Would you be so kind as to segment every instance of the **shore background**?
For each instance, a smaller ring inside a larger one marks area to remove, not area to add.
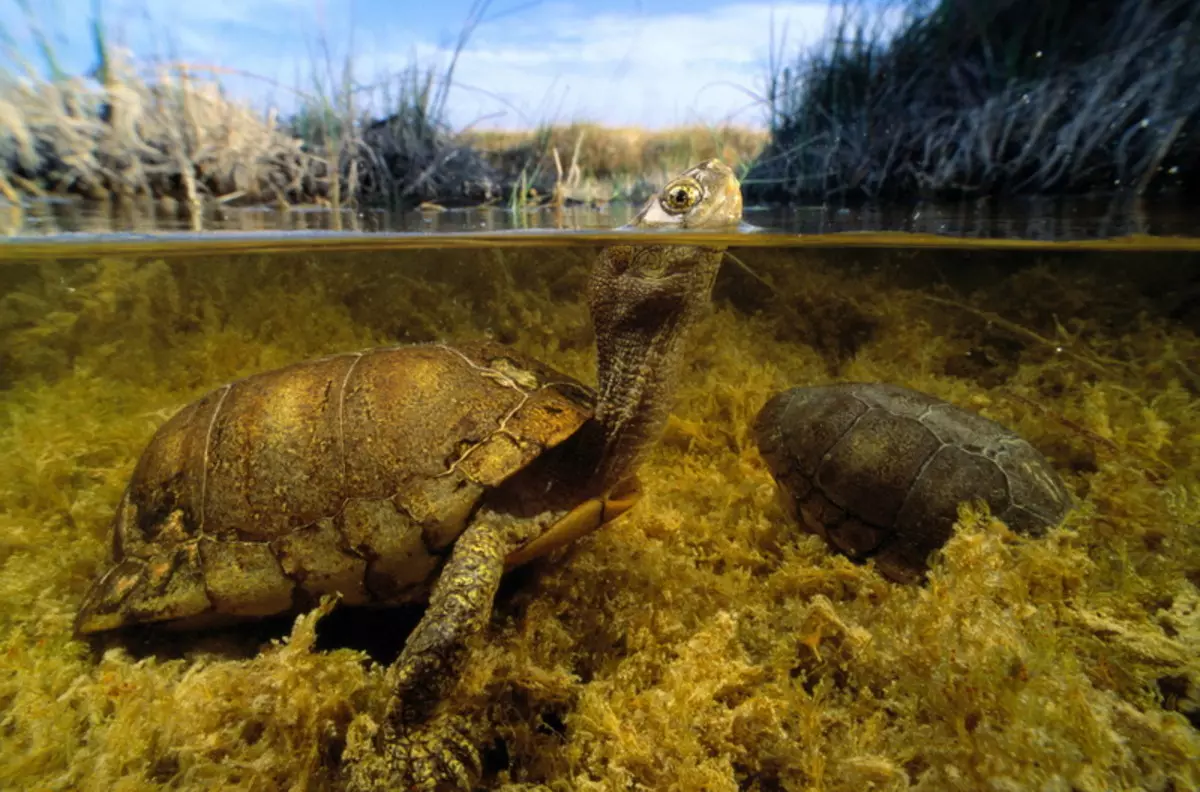
[[[985,0],[981,2],[907,0],[897,28],[894,6],[839,0],[829,16],[829,28],[819,44],[792,53],[774,29],[762,32],[772,45],[761,92],[761,127],[722,124],[663,129],[614,128],[582,119],[546,122],[518,131],[455,130],[446,122],[457,62],[479,19],[467,20],[448,64],[412,63],[382,83],[363,84],[353,62],[315,64],[310,83],[291,87],[302,101],[288,117],[232,99],[222,86],[222,70],[192,63],[137,63],[112,44],[98,16],[92,23],[95,68],[83,75],[64,73],[54,50],[54,35],[31,25],[42,59],[0,76],[0,193],[8,202],[66,196],[88,201],[153,201],[188,212],[207,202],[293,206],[535,205],[644,200],[673,173],[702,158],[721,157],[740,171],[750,203],[860,203],[1125,193],[1195,200],[1200,190],[1200,4],[1191,0]],[[380,117],[360,110],[366,105],[391,109]]]

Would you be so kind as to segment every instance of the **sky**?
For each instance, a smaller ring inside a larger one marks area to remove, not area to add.
[[[830,5],[826,0],[771,2],[704,0],[491,0],[457,63],[447,109],[452,127],[527,129],[542,123],[585,121],[656,128],[693,123],[763,126],[767,117],[761,100],[773,40],[788,56],[824,37]],[[230,94],[263,107],[273,105],[288,113],[297,103],[297,90],[312,90],[314,67],[326,73],[323,40],[337,76],[350,53],[357,83],[378,85],[414,61],[443,70],[475,2],[461,0],[25,0],[65,70],[80,75],[97,64],[89,26],[98,8],[110,41],[128,47],[139,64],[174,60],[218,69]],[[0,25],[11,49],[40,68],[44,65],[20,0],[0,0]],[[0,64],[10,71],[17,67],[9,54]]]

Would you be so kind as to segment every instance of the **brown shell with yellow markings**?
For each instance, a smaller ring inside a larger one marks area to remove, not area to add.
[[[894,580],[913,581],[925,574],[929,554],[944,545],[952,533],[960,502],[981,500],[1014,531],[1037,536],[1059,522],[1071,508],[1070,494],[1048,461],[1025,440],[996,422],[922,393],[897,386],[878,383],[850,383],[788,390],[770,398],[754,422],[757,443],[779,486],[787,509],[809,530],[823,537],[832,547],[858,561],[874,558],[881,572]]]
[[[190,626],[289,612],[306,606],[323,594],[339,591],[347,604],[388,603],[421,597],[485,494],[576,433],[593,414],[593,392],[577,381],[497,344],[478,343],[455,346],[425,345],[384,348],[299,363],[225,385],[181,409],[157,431],[138,462],[113,523],[113,565],[86,597],[77,621],[79,633],[91,633],[139,622],[170,621]]]

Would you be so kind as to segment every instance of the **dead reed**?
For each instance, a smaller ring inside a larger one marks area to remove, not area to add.
[[[671,175],[700,160],[717,156],[737,168],[746,168],[767,141],[767,132],[747,127],[695,125],[663,129],[606,126],[588,121],[559,124],[546,124],[531,130],[467,130],[458,138],[481,153],[505,177],[505,187],[510,196],[520,193],[536,203],[538,199],[588,203],[618,200],[641,201],[664,185]]]
[[[766,142],[766,132],[747,128],[694,126],[660,130],[606,127],[588,122],[542,127],[529,131],[452,131],[445,122],[447,73],[415,65],[364,87],[349,72],[316,74],[299,112],[286,119],[229,99],[211,68],[167,63],[147,77],[117,51],[108,56],[105,79],[0,75],[0,191],[15,203],[20,195],[76,195],[95,200],[173,199],[188,207],[208,201],[236,203],[412,205],[417,203],[474,204],[507,197],[521,185],[546,198],[556,194],[564,201],[641,200],[688,163],[713,156],[746,167]]]
[[[713,127],[702,125],[657,129],[630,127],[608,127],[597,123],[578,122],[543,126],[531,131],[474,130],[463,133],[462,138],[481,150],[506,170],[520,170],[514,166],[516,162],[527,165],[552,156],[551,151],[558,150],[561,157],[569,158],[577,151],[577,162],[585,173],[600,179],[609,179],[632,175],[656,176],[660,172],[673,173],[699,159],[717,156],[735,166],[750,162],[766,142],[766,132],[746,127],[726,125]]]
[[[208,197],[222,201],[284,197],[293,201],[304,199],[319,176],[319,164],[297,138],[285,132],[274,112],[264,116],[224,96],[217,82],[199,78],[183,67],[162,69],[145,79],[128,60],[115,51],[109,53],[102,82],[96,83],[76,76],[42,80],[32,75],[0,75],[0,168],[9,174],[13,187],[29,194],[72,194],[94,199],[172,198],[193,205]]]
[[[68,76],[58,66],[48,39],[37,29],[31,8],[25,9],[47,63],[44,73],[25,63],[21,74],[0,73],[0,193],[13,204],[28,196],[71,195],[96,200],[132,201],[146,198],[174,200],[194,216],[203,202],[275,202],[284,207],[297,203],[403,205],[435,200],[445,203],[476,203],[497,197],[500,178],[481,156],[456,139],[444,122],[446,98],[459,54],[490,3],[475,0],[448,66],[443,71],[416,64],[366,85],[358,83],[350,57],[336,69],[321,38],[322,61],[314,61],[310,88],[294,91],[301,99],[300,110],[288,119],[272,109],[264,114],[226,95],[219,80],[222,70],[177,63],[141,68],[118,49],[108,46],[99,20],[93,20],[94,45],[100,65],[93,77]]]
[[[719,157],[736,168],[746,168],[767,141],[767,132],[747,127],[728,125],[714,126],[696,125],[663,129],[612,127],[590,122],[576,122],[561,124],[546,124],[531,130],[468,130],[459,137],[482,154],[505,177],[509,192],[527,190],[542,198],[586,202],[625,200],[639,202],[663,186],[671,175],[704,158]]]
[[[459,56],[489,8],[489,0],[474,0],[449,58],[442,68],[416,64],[365,83],[356,76],[354,59],[335,60],[323,34],[318,35],[305,85],[290,90],[301,99],[298,111],[285,119],[273,111],[263,114],[226,96],[219,81],[227,70],[177,63],[139,66],[108,44],[100,20],[93,20],[93,40],[100,67],[90,78],[68,76],[58,66],[50,39],[41,35],[31,5],[24,11],[46,63],[41,71],[25,63],[22,75],[0,74],[0,195],[19,205],[22,196],[71,195],[97,200],[133,201],[146,198],[177,204],[195,219],[204,203],[251,203],[401,206],[418,204],[471,205],[506,199],[517,209],[552,200],[561,203],[644,199],[674,173],[697,159],[716,156],[735,164],[748,162],[765,142],[765,133],[734,127],[691,127],[661,131],[605,128],[595,124],[546,125],[527,133],[455,132],[446,122],[446,105]]]

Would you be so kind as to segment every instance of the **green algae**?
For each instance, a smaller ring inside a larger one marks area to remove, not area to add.
[[[646,497],[633,512],[563,553],[511,576],[450,706],[474,718],[484,736],[485,788],[710,790],[1191,789],[1200,784],[1200,405],[1190,367],[1200,356],[1196,309],[1154,296],[1197,265],[1194,254],[1055,254],[949,251],[735,250],[757,279],[729,266],[718,285],[714,310],[695,336],[671,424],[646,466]],[[379,652],[360,636],[338,641],[319,637],[342,613],[315,613],[272,629],[79,643],[70,637],[71,619],[86,586],[107,561],[109,520],[143,444],[172,411],[223,381],[291,361],[376,344],[490,336],[588,381],[594,360],[582,292],[590,250],[419,251],[390,254],[119,258],[4,263],[0,272],[0,787],[23,789],[338,789],[346,728],[356,713],[379,713],[387,695]],[[937,559],[926,587],[901,587],[837,555],[787,521],[748,431],[756,409],[778,388],[840,379],[891,380],[978,411],[1015,429],[1048,455],[1081,501],[1062,527],[1043,540],[1020,539],[988,515],[964,506],[959,532]],[[412,619],[379,613],[374,624],[398,645]]]

